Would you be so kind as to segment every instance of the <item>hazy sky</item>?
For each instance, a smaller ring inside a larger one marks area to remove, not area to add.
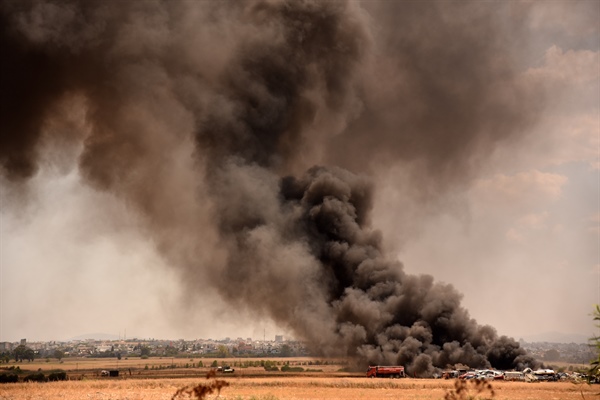
[[[316,99],[313,123],[297,125],[303,147],[290,149],[289,163],[277,168],[297,175],[314,164],[339,165],[370,177],[375,182],[371,226],[381,231],[388,257],[402,262],[407,273],[433,275],[436,280],[451,284],[463,295],[463,305],[475,319],[515,338],[553,331],[591,336],[595,330],[591,314],[600,297],[600,157],[600,1],[552,1],[514,2],[514,7],[500,7],[498,2],[472,2],[480,35],[491,23],[499,34],[492,39],[471,37],[472,31],[441,41],[444,30],[470,23],[441,2],[425,2],[425,10],[407,10],[404,2],[365,3],[351,6],[368,30],[363,39],[371,43],[369,49],[356,51],[357,67],[338,74],[353,84],[336,96],[319,97],[321,86],[307,84],[306,97]],[[248,33],[269,40],[260,27],[234,26],[220,40],[212,41],[228,23],[227,9],[204,14],[201,3],[194,4],[175,33],[161,19],[145,24],[134,18],[121,23],[129,31],[104,55],[111,60],[122,53],[136,60],[135,66],[120,74],[118,84],[145,77],[160,84],[155,98],[137,98],[150,92],[131,84],[131,108],[127,117],[94,114],[84,94],[75,91],[52,106],[41,129],[46,132],[35,144],[36,168],[24,178],[11,176],[6,154],[2,157],[0,243],[0,341],[59,340],[94,332],[143,338],[176,338],[264,337],[290,333],[262,313],[252,314],[189,271],[172,266],[179,260],[195,259],[210,270],[211,246],[218,246],[204,200],[206,184],[188,177],[194,158],[191,118],[181,109],[211,109],[209,117],[230,106],[210,82],[234,60],[240,38]],[[143,133],[153,147],[133,150],[152,156],[151,171],[161,162],[168,164],[156,179],[137,180],[137,159],[106,179],[89,166],[89,146],[103,146],[88,139],[96,120],[114,118],[122,125],[134,121],[128,129],[137,130],[136,119],[151,120],[153,128]],[[31,9],[5,6],[1,14],[34,43],[60,43],[68,29],[52,28],[67,12],[49,7],[53,2],[40,2]],[[427,93],[462,93],[460,83],[494,78],[493,96],[487,95],[493,115],[475,111],[478,102],[459,102],[458,111],[440,101],[440,111],[425,114],[427,123],[412,117],[431,104]],[[447,74],[455,79],[424,87],[420,65],[409,61],[424,54],[453,60],[446,66],[433,65],[431,74]],[[404,130],[404,123],[412,128],[443,132],[422,146],[414,145],[419,139],[397,139],[394,132]],[[183,58],[173,68],[146,68],[156,54]],[[469,60],[471,51],[485,54],[483,67],[457,66],[462,51]],[[186,213],[188,209],[205,244],[188,243]],[[95,34],[92,28],[72,28],[83,31],[68,44],[72,52]],[[236,82],[227,82],[225,96],[247,95]],[[176,51],[163,54],[164,37],[177,37]],[[159,131],[177,128],[182,133],[161,143]],[[213,97],[190,100],[191,92],[199,86]],[[148,204],[141,201],[156,191],[171,195]],[[286,296],[277,288],[270,288],[269,301],[277,302]],[[194,63],[202,64],[200,84],[191,78]],[[196,32],[193,19],[217,21]],[[134,196],[122,195],[129,182],[139,183]],[[460,49],[464,43],[483,43],[484,50]],[[167,224],[145,216],[158,209]],[[166,161],[157,158],[163,148],[170,148]],[[175,240],[163,240],[170,231],[181,235]],[[455,70],[480,74],[453,76]],[[336,133],[322,140],[322,130]],[[310,80],[314,71],[296,78]],[[479,140],[480,130],[493,132]],[[160,223],[160,235],[149,233]],[[441,124],[431,123],[439,113]],[[438,18],[450,28],[437,26]],[[502,103],[519,107],[493,106]]]

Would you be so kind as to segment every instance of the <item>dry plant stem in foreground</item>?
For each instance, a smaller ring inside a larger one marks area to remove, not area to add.
[[[476,399],[475,395],[489,393],[491,399],[496,395],[492,387],[491,383],[484,380],[474,379],[476,380],[465,381],[457,379],[454,384],[455,389],[447,392],[444,398],[446,400],[459,400]],[[470,392],[474,390],[475,396]]]
[[[206,384],[202,383],[195,385],[189,385],[179,389],[176,392],[172,397],[171,400],[175,400],[183,395],[187,395],[187,397],[199,399],[199,400],[204,399],[207,395],[216,391],[219,396],[220,392],[223,387],[229,386],[228,382],[221,380],[214,380]],[[206,379],[209,380],[215,377],[216,375],[214,371],[209,371],[206,376]]]

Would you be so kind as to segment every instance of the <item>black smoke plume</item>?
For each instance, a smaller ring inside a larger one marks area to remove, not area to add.
[[[324,355],[351,356],[359,363],[406,364],[412,373],[426,374],[450,364],[508,368],[531,362],[513,339],[498,336],[494,328],[478,325],[460,304],[461,296],[451,285],[436,283],[431,276],[406,274],[401,263],[388,260],[382,250],[382,235],[369,224],[377,171],[396,164],[411,167],[420,186],[442,194],[448,186],[467,183],[493,147],[520,134],[533,122],[542,102],[535,89],[518,77],[511,48],[520,32],[519,17],[511,27],[498,22],[497,15],[518,15],[527,9],[511,3],[435,2],[254,1],[250,2],[80,1],[9,1],[0,4],[0,49],[2,56],[0,103],[0,161],[4,177],[17,186],[36,174],[47,143],[79,143],[78,170],[90,186],[113,193],[145,218],[148,233],[171,264],[180,271],[191,294],[205,285],[217,290],[225,300],[252,314],[271,318]],[[70,106],[84,109],[84,119],[76,135],[64,128]]]

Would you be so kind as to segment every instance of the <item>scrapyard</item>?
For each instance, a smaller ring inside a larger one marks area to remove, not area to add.
[[[539,369],[533,370],[530,368],[526,368],[522,371],[503,371],[491,369],[475,370],[457,369],[444,371],[440,376],[435,376],[444,379],[453,379],[470,380],[472,379],[487,380],[522,381],[526,382],[563,381],[568,381],[579,382],[590,381],[589,377],[585,374],[578,372],[557,372],[552,369]],[[591,379],[592,384],[596,382],[596,379]]]

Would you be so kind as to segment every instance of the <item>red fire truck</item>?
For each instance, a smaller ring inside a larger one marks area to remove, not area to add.
[[[367,377],[385,377],[396,378],[405,377],[405,372],[403,366],[369,366],[367,373]]]

